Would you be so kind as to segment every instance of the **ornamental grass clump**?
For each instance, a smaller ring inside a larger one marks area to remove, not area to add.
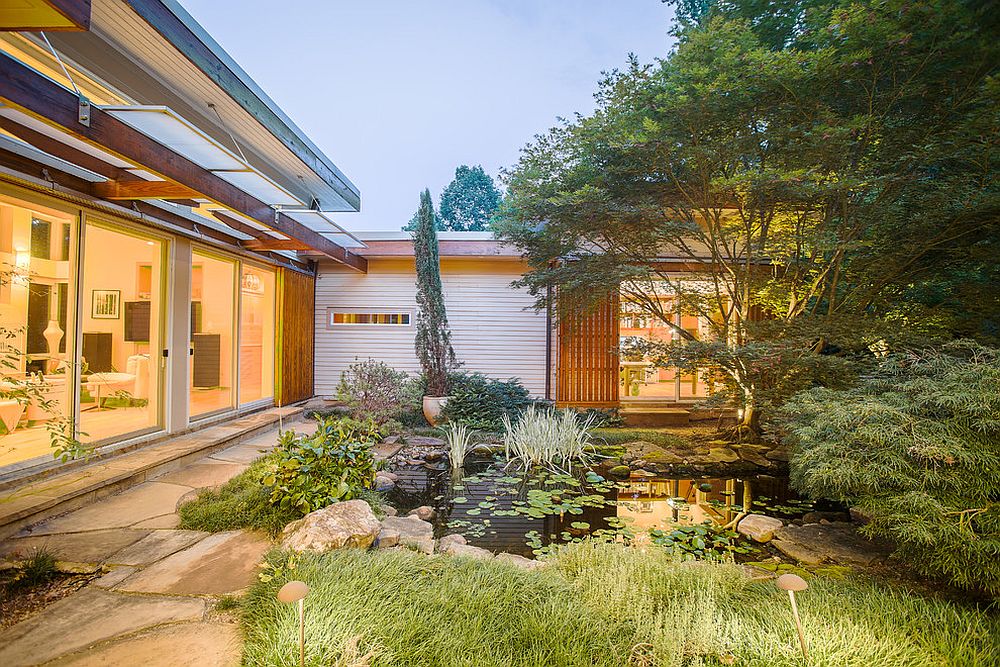
[[[445,439],[448,449],[449,460],[452,470],[459,470],[464,468],[465,460],[466,455],[471,448],[471,432],[465,424],[459,423],[454,423],[445,428],[441,429],[445,435]]]
[[[526,469],[538,465],[546,467],[567,470],[573,462],[582,460],[591,438],[589,430],[594,417],[589,417],[581,423],[575,412],[568,410],[550,410],[532,405],[527,408],[514,423],[507,414],[503,416],[505,454],[510,463],[517,462]]]

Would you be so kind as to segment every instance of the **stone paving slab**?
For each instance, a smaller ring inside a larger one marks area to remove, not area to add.
[[[124,565],[147,565],[162,559],[190,546],[211,534],[207,532],[184,530],[157,530],[106,559],[109,564]]]
[[[258,570],[257,565],[271,546],[271,542],[261,535],[237,531],[213,534],[190,547],[149,566],[128,579],[116,589],[120,591],[180,595],[218,595],[242,590],[251,584]]]
[[[169,529],[177,529],[180,523],[180,516],[176,513],[169,513],[141,521],[133,525],[132,528],[137,529],[148,529],[152,530]]]
[[[155,478],[156,481],[183,485],[196,489],[209,488],[217,488],[247,468],[246,464],[217,461],[210,459],[205,459],[199,462],[189,465],[177,470]]]
[[[54,518],[40,525],[21,533],[31,535],[78,532],[129,526],[150,518],[163,515],[165,511],[174,509],[179,498],[191,490],[189,487],[158,482],[146,482],[114,496],[109,497],[63,516]]]
[[[146,667],[234,667],[240,664],[240,638],[238,627],[232,623],[185,623],[150,630],[128,638],[105,644],[49,664],[64,667],[131,667],[135,665]]]
[[[27,555],[36,549],[43,548],[53,553],[58,560],[80,563],[101,563],[112,555],[148,536],[148,531],[125,529],[112,529],[110,530],[99,530],[81,533],[42,535],[13,539],[0,544],[0,556],[11,558],[16,554]]]
[[[138,568],[130,566],[116,566],[98,579],[93,581],[91,585],[100,588],[109,589],[113,588],[135,572]]]
[[[89,587],[51,605],[36,615],[32,616],[0,633],[0,666],[15,667],[40,664],[116,636],[131,633],[165,623],[202,620],[206,610],[206,602],[200,599],[190,598],[131,596]]]
[[[249,442],[232,447],[213,454],[210,458],[217,461],[230,463],[249,464],[267,453],[276,441],[276,434],[272,438],[271,446],[265,446],[262,442],[261,444]]]

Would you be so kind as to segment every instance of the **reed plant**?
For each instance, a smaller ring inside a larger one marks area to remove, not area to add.
[[[593,421],[593,415],[581,421],[572,410],[553,410],[532,405],[527,408],[516,422],[507,415],[503,416],[505,454],[509,462],[518,464],[529,470],[532,466],[541,466],[565,471],[575,462],[584,458],[591,439],[590,428]]]
[[[465,424],[461,423],[451,423],[446,427],[441,429],[445,437],[445,440],[448,447],[449,460],[452,470],[459,470],[464,468],[466,454],[471,450],[471,432]]]

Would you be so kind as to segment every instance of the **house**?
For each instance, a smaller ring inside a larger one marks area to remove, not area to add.
[[[360,210],[361,192],[174,0],[33,0],[0,7],[0,329],[5,363],[0,371],[0,481],[53,468],[49,430],[55,428],[103,451],[140,446],[250,412],[333,394],[341,372],[356,359],[377,358],[409,373],[419,370],[412,346],[415,318],[413,245],[403,233],[354,236],[334,223],[330,214]],[[698,397],[704,382],[618,359],[619,336],[650,328],[632,318],[622,329],[617,302],[575,321],[555,321],[548,312],[531,309],[533,298],[511,285],[527,268],[516,252],[484,234],[441,234],[442,275],[455,348],[466,370],[520,380],[534,394],[567,406],[614,407],[626,400],[675,403]]]
[[[329,213],[359,211],[360,191],[174,0],[34,0],[0,7],[0,327],[10,333],[0,380],[0,471],[30,470],[52,464],[48,428],[66,419],[81,441],[100,447],[135,446],[276,404],[286,405],[312,396],[314,266],[295,252],[305,249],[352,272],[364,272],[368,261],[337,243],[348,236],[332,222]]]

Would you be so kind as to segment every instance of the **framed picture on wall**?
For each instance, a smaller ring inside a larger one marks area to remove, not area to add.
[[[120,290],[92,290],[92,319],[119,319],[120,315]]]

